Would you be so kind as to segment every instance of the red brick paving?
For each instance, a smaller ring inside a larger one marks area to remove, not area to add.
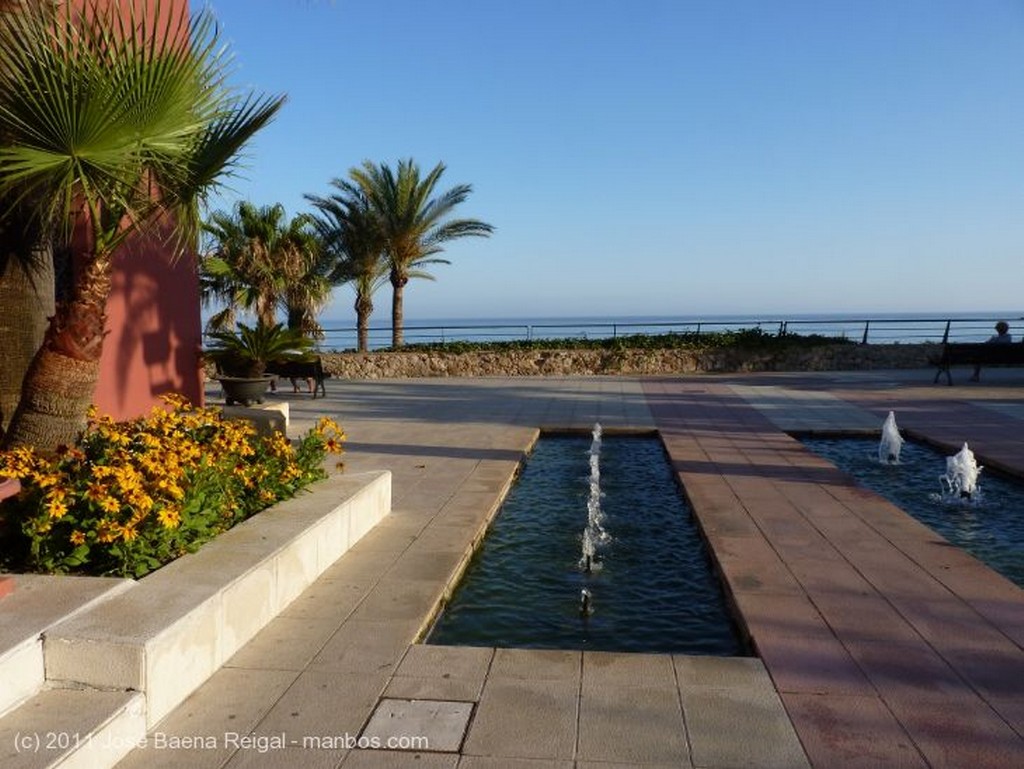
[[[783,433],[725,385],[704,380],[651,379],[644,386],[653,415],[753,643],[771,675],[815,767],[1024,767],[1024,592],[877,495],[853,486],[848,478]],[[1024,442],[1008,416],[961,400],[956,388],[944,398],[914,394],[902,401],[896,416],[900,426],[957,449],[964,439],[1005,466],[1024,472]],[[893,404],[893,392],[843,392],[829,391],[883,415]]]

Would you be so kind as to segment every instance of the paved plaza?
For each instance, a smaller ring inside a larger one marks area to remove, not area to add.
[[[118,765],[123,769],[171,767],[496,767],[606,769],[613,767],[972,767],[1024,767],[1024,592],[805,450],[787,431],[876,431],[891,408],[901,427],[956,450],[965,439],[985,463],[1024,475],[1024,373],[1005,370],[985,373],[983,385],[932,386],[930,371],[711,376],[329,381],[325,400],[287,393],[294,435],[325,413],[339,419],[349,435],[345,473],[387,469],[393,474],[393,511],[154,730],[165,742],[134,751]],[[589,429],[597,421],[607,428],[659,429],[757,657],[730,659],[685,656],[433,646],[418,643],[494,512],[539,429]],[[359,738],[383,749],[352,747]],[[231,743],[224,734],[249,736]]]

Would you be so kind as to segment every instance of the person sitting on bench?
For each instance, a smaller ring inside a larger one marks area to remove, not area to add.
[[[1007,322],[1003,321],[998,321],[995,326],[996,334],[990,337],[986,342],[993,344],[1008,344],[1013,342],[1012,336],[1009,332],[1009,326]],[[975,367],[973,375],[970,377],[970,381],[977,382],[980,380],[981,363],[977,363]]]

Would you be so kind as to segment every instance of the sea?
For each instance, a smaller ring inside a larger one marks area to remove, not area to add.
[[[1008,321],[1017,340],[1024,331],[1024,310],[996,312],[856,314],[724,315],[491,317],[406,319],[404,326],[405,344],[463,341],[471,342],[521,341],[543,339],[606,339],[638,334],[703,333],[756,329],[773,334],[821,335],[877,344],[939,342],[944,340],[962,342],[985,342],[994,332],[993,327],[998,320]],[[325,336],[319,345],[322,350],[355,350],[357,340],[354,317],[321,318]],[[370,347],[377,350],[391,345],[390,319],[375,318],[370,325]]]

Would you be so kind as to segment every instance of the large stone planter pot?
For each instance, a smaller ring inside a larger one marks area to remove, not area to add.
[[[274,377],[269,375],[254,378],[246,377],[217,377],[223,389],[227,405],[239,404],[245,406],[263,403],[268,386]]]

